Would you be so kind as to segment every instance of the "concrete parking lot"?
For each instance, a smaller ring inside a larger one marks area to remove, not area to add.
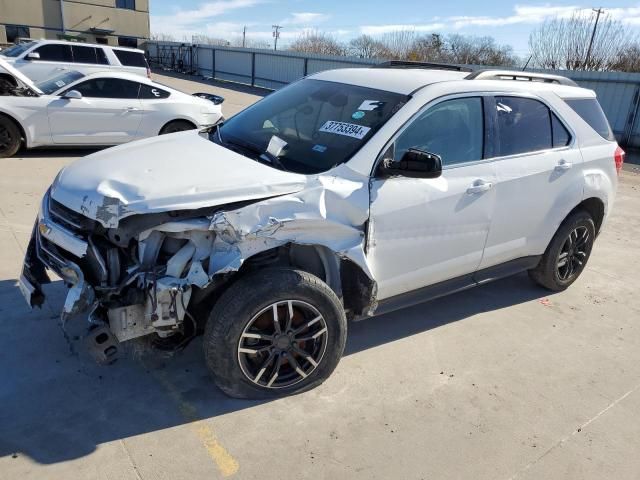
[[[0,160],[0,450],[0,479],[214,479],[219,478],[308,479],[635,479],[640,478],[640,274],[640,168],[628,163],[623,170],[614,214],[597,242],[586,272],[567,292],[551,295],[521,275],[398,312],[350,325],[347,353],[330,380],[307,394],[269,402],[231,400],[216,389],[205,370],[199,340],[171,359],[158,353],[134,352],[110,367],[96,366],[82,348],[83,321],[70,322],[63,331],[58,315],[66,290],[58,281],[47,287],[48,300],[42,310],[28,311],[15,284],[40,198],[60,168],[89,151],[48,151],[21,152],[17,158]],[[207,91],[226,96],[225,115],[229,116],[261,97],[261,91],[221,84],[216,85],[157,75],[158,80],[188,91]]]

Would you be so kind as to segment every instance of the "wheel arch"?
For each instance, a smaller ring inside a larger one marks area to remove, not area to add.
[[[296,268],[316,276],[326,283],[336,294],[341,301],[348,316],[354,318],[368,316],[376,304],[377,285],[358,264],[323,245],[310,244],[287,243],[287,244],[262,251],[251,256],[244,260],[242,267],[237,272],[220,276],[207,287],[199,292],[194,299],[197,304],[206,304],[208,309],[212,308],[217,298],[232,284],[247,273],[262,269],[276,266]]]
[[[16,124],[20,132],[22,138],[22,142],[21,142],[24,146],[28,148],[31,143],[31,139],[27,136],[27,131],[19,120],[12,115],[0,109],[0,117],[4,117]]]
[[[604,201],[597,197],[589,197],[581,202],[569,212],[565,219],[567,218],[575,212],[579,210],[584,210],[588,212],[593,219],[597,236],[599,232],[604,220],[606,208]]]
[[[163,130],[169,125],[172,123],[182,121],[189,123],[193,126],[193,129],[197,129],[198,127],[196,123],[193,119],[185,117],[175,117],[177,118],[173,118],[162,125],[158,132],[159,136]]]

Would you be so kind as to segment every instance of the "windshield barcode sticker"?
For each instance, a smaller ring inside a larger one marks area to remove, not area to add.
[[[342,122],[332,121],[328,121],[318,130],[321,132],[331,133],[340,135],[347,136],[358,139],[362,139],[370,131],[369,127],[353,124]]]

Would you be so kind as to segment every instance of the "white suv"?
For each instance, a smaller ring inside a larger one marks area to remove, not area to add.
[[[554,291],[565,289],[578,278],[588,260],[594,240],[611,210],[623,157],[594,93],[562,77],[495,71],[469,72],[407,67],[393,63],[383,68],[332,70],[313,75],[276,92],[207,132],[185,132],[136,142],[88,156],[62,170],[44,197],[19,284],[30,306],[43,304],[42,284],[49,281],[45,269],[53,270],[71,287],[63,311],[64,317],[89,310],[91,351],[104,363],[116,357],[119,343],[144,335],[163,348],[179,349],[203,331],[205,359],[219,388],[235,397],[269,397],[302,392],[320,384],[335,368],[345,347],[347,320],[377,315],[527,270],[535,282]]]
[[[0,56],[36,83],[59,74],[65,70],[73,70],[88,75],[92,73],[108,71],[116,71],[132,73],[150,78],[150,70],[143,51],[136,49],[84,43],[53,40],[41,40],[32,42],[18,44],[0,51]]]

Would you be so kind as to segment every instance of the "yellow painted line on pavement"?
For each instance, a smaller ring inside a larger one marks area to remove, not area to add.
[[[224,447],[220,442],[206,421],[199,419],[196,408],[185,400],[180,392],[168,378],[164,372],[150,370],[153,375],[165,389],[174,402],[176,403],[181,414],[185,419],[190,422],[190,426],[200,439],[208,453],[223,476],[228,477],[233,475],[239,471],[239,465],[237,461]]]

